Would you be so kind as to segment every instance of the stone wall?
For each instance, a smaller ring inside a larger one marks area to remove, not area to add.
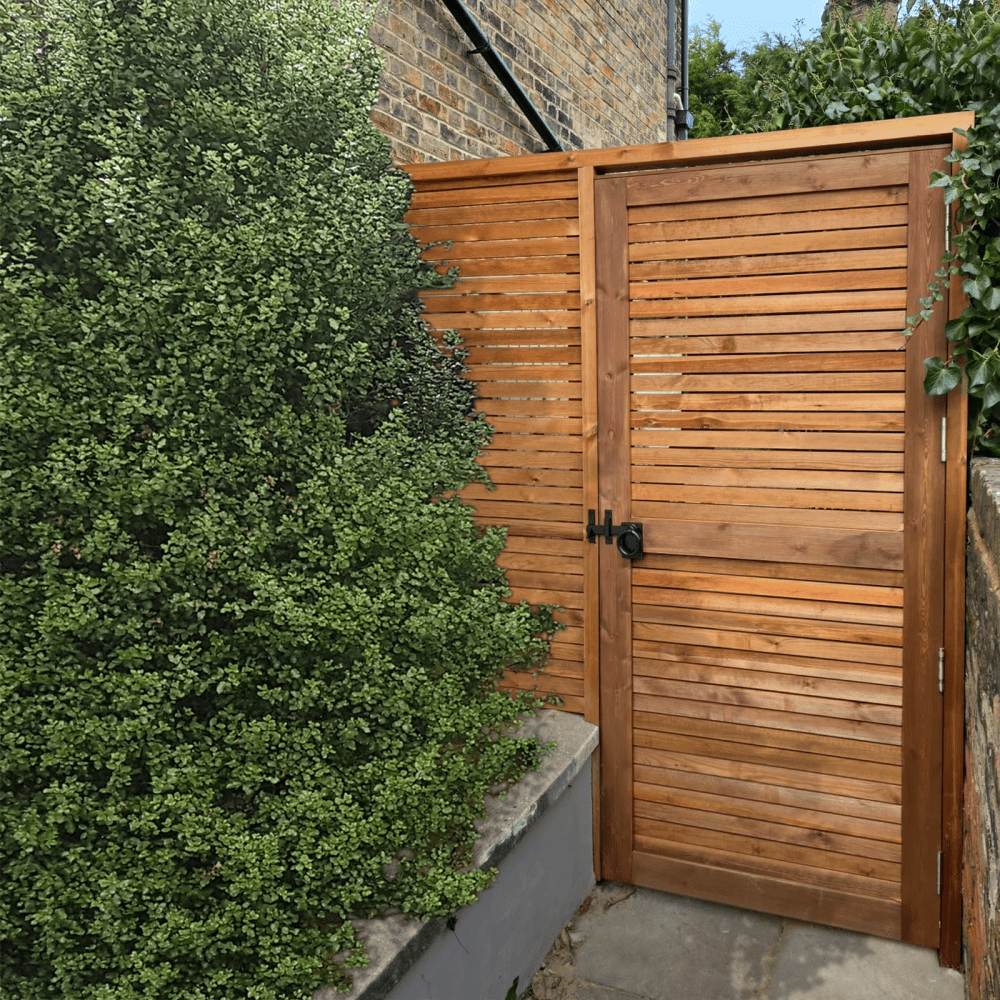
[[[967,578],[966,745],[964,870],[963,875],[965,964],[968,1000],[997,1000],[1000,996],[1000,459],[977,459],[972,462]]]
[[[675,105],[668,91],[668,2],[676,4],[675,35],[681,37],[681,0],[642,0],[620,5],[597,0],[467,0],[465,4],[543,118],[566,150],[661,142],[674,139],[670,109]],[[441,0],[389,0],[388,12],[373,28],[372,37],[385,54],[386,68],[373,120],[390,138],[397,163],[503,156],[545,151],[543,142],[480,55],[467,55],[472,45]]]

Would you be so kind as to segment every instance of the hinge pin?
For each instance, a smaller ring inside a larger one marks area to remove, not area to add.
[[[947,462],[947,417],[941,417],[941,462]]]
[[[938,675],[938,685],[939,693],[943,693],[944,681],[944,666],[945,652],[944,648],[939,648]]]

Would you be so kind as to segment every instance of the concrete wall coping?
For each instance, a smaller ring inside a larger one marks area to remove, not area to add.
[[[498,867],[532,827],[560,797],[584,767],[598,743],[598,727],[576,715],[554,710],[545,710],[525,718],[523,727],[515,734],[519,737],[537,737],[542,744],[555,741],[556,747],[540,759],[540,770],[529,772],[502,797],[489,795],[486,799],[487,818],[475,824],[480,835],[474,846],[474,865],[481,868]],[[448,930],[449,918],[438,917],[422,922],[399,914],[381,918],[354,921],[368,952],[369,964],[366,968],[353,970],[353,989],[345,995],[330,988],[319,989],[313,1000],[380,1000],[388,995],[420,957]]]

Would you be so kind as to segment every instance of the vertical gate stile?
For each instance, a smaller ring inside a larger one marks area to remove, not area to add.
[[[945,309],[936,308],[932,319],[918,326],[907,347],[906,384],[904,574],[904,618],[907,624],[903,665],[903,779],[902,932],[903,940],[935,948],[939,941],[940,902],[937,879],[937,853],[940,848],[942,768],[942,703],[937,684],[938,655],[944,644],[944,512],[945,466],[941,460],[941,418],[945,413],[945,400],[927,397],[923,392],[924,358],[947,353],[943,332]],[[907,315],[920,312],[919,298],[925,294],[943,253],[944,204],[939,191],[927,189],[931,171],[945,169],[943,149],[913,151],[910,156],[907,274]]]
[[[626,201],[627,183],[625,177],[601,178],[595,186],[597,311],[598,435],[600,479],[598,511],[612,510],[620,520],[627,520],[630,509],[629,468],[628,261]],[[600,673],[602,770],[602,804],[601,813],[602,871],[606,879],[632,882],[632,688],[630,563],[620,557],[615,547],[599,544],[586,547],[598,549],[600,586]]]
[[[965,644],[965,586],[968,396],[963,391],[954,391],[947,396],[947,451],[945,517],[945,654],[943,747],[942,844],[942,885],[940,957],[943,965],[959,969],[962,964],[962,910],[961,883],[964,762]],[[957,319],[969,304],[962,288],[962,275],[954,275],[947,291],[948,319]],[[966,149],[966,136],[954,133],[953,149]],[[953,219],[958,215],[956,203],[951,209]],[[958,162],[952,164],[953,173],[960,169]]]
[[[597,347],[597,293],[595,213],[595,170],[593,166],[582,166],[578,172],[578,209],[580,225],[580,288],[581,334],[583,510],[599,507]],[[600,723],[600,611],[599,554],[596,546],[584,545],[584,716],[595,725]],[[600,797],[600,768],[601,750],[600,745],[594,757],[592,772],[593,794],[594,867],[596,879],[601,879]]]

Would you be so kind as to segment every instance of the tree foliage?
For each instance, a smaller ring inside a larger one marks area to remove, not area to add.
[[[9,1000],[221,1000],[308,997],[317,985],[345,985],[344,967],[366,960],[348,918],[394,907],[416,916],[447,912],[473,898],[490,874],[465,870],[485,790],[534,764],[538,744],[501,735],[527,703],[495,692],[500,672],[544,658],[551,616],[512,604],[496,559],[503,533],[476,529],[469,509],[450,494],[479,473],[474,460],[489,430],[474,415],[460,353],[434,345],[419,315],[418,289],[443,280],[424,263],[402,220],[412,191],[369,119],[381,65],[368,39],[369,8],[358,0],[24,0],[0,8],[0,623],[0,825],[5,871],[0,906],[0,981]]]
[[[784,74],[790,56],[802,42],[801,37],[787,38],[782,35],[765,34],[752,51],[739,52],[727,48],[721,37],[721,26],[711,18],[704,27],[696,27],[690,37],[688,68],[690,109],[694,117],[694,126],[689,134],[689,138],[703,138],[771,129],[771,107],[766,97],[771,80]]]

